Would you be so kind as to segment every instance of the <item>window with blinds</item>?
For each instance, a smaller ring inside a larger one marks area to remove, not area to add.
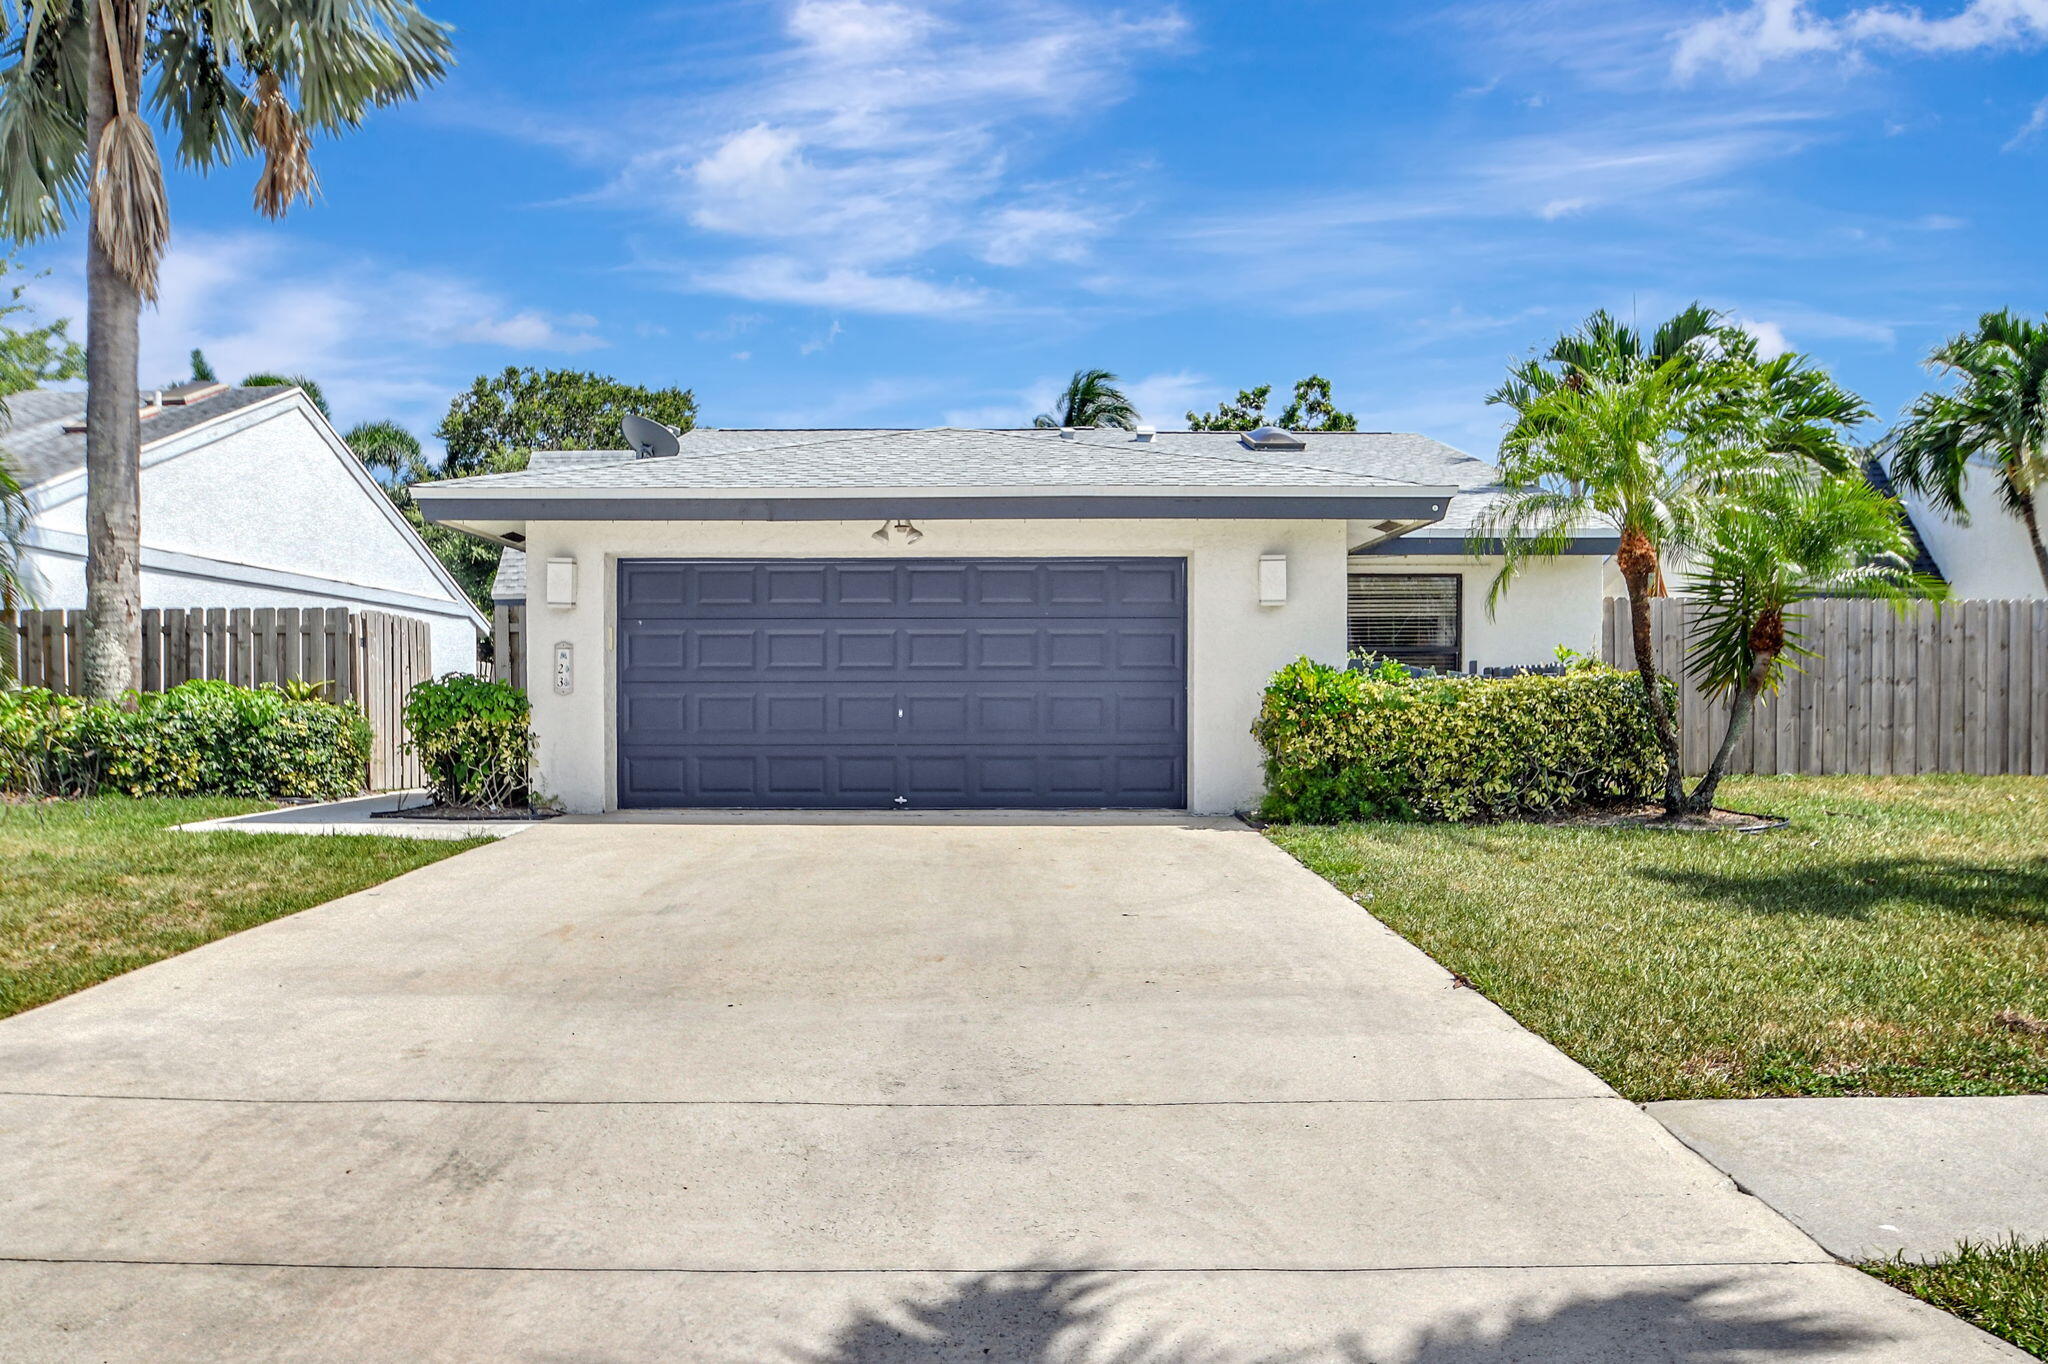
[[[1368,652],[1415,666],[1457,671],[1462,667],[1461,600],[1462,578],[1458,575],[1382,574],[1353,573],[1348,578],[1348,641],[1351,652]]]

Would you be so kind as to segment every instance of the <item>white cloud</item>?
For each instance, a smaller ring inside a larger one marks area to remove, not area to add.
[[[1221,389],[1206,376],[1184,370],[1147,375],[1124,385],[1126,395],[1144,423],[1163,428],[1174,428],[1183,425],[1186,411],[1210,406],[1221,394]]]
[[[882,314],[921,315],[959,314],[982,308],[992,300],[987,290],[969,285],[940,284],[911,274],[875,272],[851,266],[815,265],[791,255],[755,256],[689,276],[697,288],[763,302],[789,303]]]
[[[1753,76],[1771,63],[1819,54],[1856,58],[1868,49],[1892,49],[1928,54],[1952,54],[1979,50],[2025,48],[2048,42],[2048,0],[1970,0],[1948,15],[1930,18],[1922,10],[1882,4],[1855,8],[1836,18],[1814,15],[1805,0],[1751,0],[1745,8],[1728,11],[1690,25],[1679,33],[1672,68],[1683,78],[1716,66],[1735,76]]]
[[[397,269],[364,257],[331,257],[277,234],[243,233],[216,235],[180,233],[163,261],[158,306],[142,312],[139,375],[145,386],[173,382],[189,373],[189,350],[201,347],[218,373],[232,381],[254,372],[303,373],[320,383],[342,426],[373,417],[396,417],[423,434],[437,423],[452,392],[479,368],[532,357],[534,352],[569,353],[605,346],[594,317],[516,307],[474,283],[442,273]],[[85,311],[71,236],[55,258],[44,296],[82,322]]]
[[[1187,25],[1173,8],[1109,14],[1065,0],[1002,0],[971,7],[938,0],[917,4],[864,0],[803,0],[788,11],[775,45],[720,92],[660,106],[633,135],[613,142],[643,147],[615,172],[609,198],[671,214],[736,245],[735,260],[694,266],[678,276],[694,288],[780,302],[862,311],[949,313],[993,298],[988,289],[930,286],[920,276],[943,258],[975,257],[1007,269],[1077,261],[1103,229],[1105,218],[1075,205],[1077,184],[1021,183],[1015,170],[1039,130],[1121,100],[1137,63],[1180,42]],[[602,142],[586,138],[573,144],[587,153]]]
[[[1743,320],[1740,324],[1742,330],[1756,341],[1760,355],[1767,360],[1785,354],[1793,349],[1781,326],[1775,322],[1756,320]]]
[[[2048,127],[2048,98],[2044,98],[2034,106],[2029,117],[2004,145],[2003,150],[2010,152],[2030,141]]]

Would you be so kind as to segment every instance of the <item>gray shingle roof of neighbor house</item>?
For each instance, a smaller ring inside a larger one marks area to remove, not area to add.
[[[6,397],[8,415],[0,420],[0,453],[25,487],[32,487],[80,471],[85,465],[85,436],[82,431],[68,432],[63,428],[83,417],[87,395],[81,390],[34,390]],[[228,387],[219,393],[185,405],[165,406],[141,419],[141,435],[144,448],[209,421],[291,391],[282,387]],[[153,390],[144,390],[145,402]]]

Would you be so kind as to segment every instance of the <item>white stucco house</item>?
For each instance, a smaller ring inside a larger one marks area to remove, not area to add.
[[[543,451],[527,471],[419,486],[424,514],[524,553],[505,562],[499,594],[524,593],[540,790],[577,812],[637,807],[1154,807],[1220,814],[1252,805],[1263,787],[1259,751],[1248,731],[1271,673],[1301,654],[1336,662],[1358,647],[1452,669],[1550,662],[1559,644],[1592,653],[1600,644],[1602,564],[1613,543],[1589,534],[1570,555],[1536,565],[1491,615],[1484,600],[1498,560],[1470,555],[1469,530],[1492,494],[1493,466],[1418,435],[936,429],[687,432],[676,455]]]
[[[478,640],[489,624],[300,389],[194,383],[145,394],[141,428],[142,595],[145,608],[344,607],[416,617],[429,625],[434,673],[475,669]],[[80,609],[85,605],[85,393],[43,389],[9,396],[0,428],[0,454],[24,486],[31,508],[26,561],[35,606]]]
[[[1966,518],[1955,518],[1924,495],[1908,489],[1895,490],[1922,544],[1956,598],[2004,600],[2039,600],[2048,596],[2025,526],[2016,514],[2007,509],[1999,496],[1996,471],[1987,465],[1974,465],[1963,485]]]

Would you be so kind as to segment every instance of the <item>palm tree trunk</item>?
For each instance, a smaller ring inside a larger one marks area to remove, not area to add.
[[[88,354],[87,367],[86,630],[83,651],[83,694],[96,699],[115,699],[138,682],[141,649],[138,354],[140,293],[117,272],[102,247],[95,223],[87,231]],[[100,134],[115,113],[115,96],[102,23],[89,21],[91,52],[88,68],[87,147],[96,164]],[[130,99],[140,99],[139,72],[129,82]]]
[[[1655,554],[1639,531],[1626,532],[1618,559],[1628,594],[1636,666],[1643,685],[1654,729],[1666,760],[1663,802],[1668,815],[1679,814],[1684,797],[1682,757],[1678,738],[1655,664],[1651,616],[1651,588],[1656,571]]]
[[[1756,702],[1776,654],[1756,654],[1746,675],[1732,702],[1727,729],[1706,773],[1687,798],[1685,808],[1687,813],[1703,815],[1712,812],[1718,786],[1733,750],[1750,725]]]
[[[2015,489],[2020,515],[2027,532],[2044,588],[2048,588],[2048,546],[2044,546],[2036,502],[2032,491]]]

